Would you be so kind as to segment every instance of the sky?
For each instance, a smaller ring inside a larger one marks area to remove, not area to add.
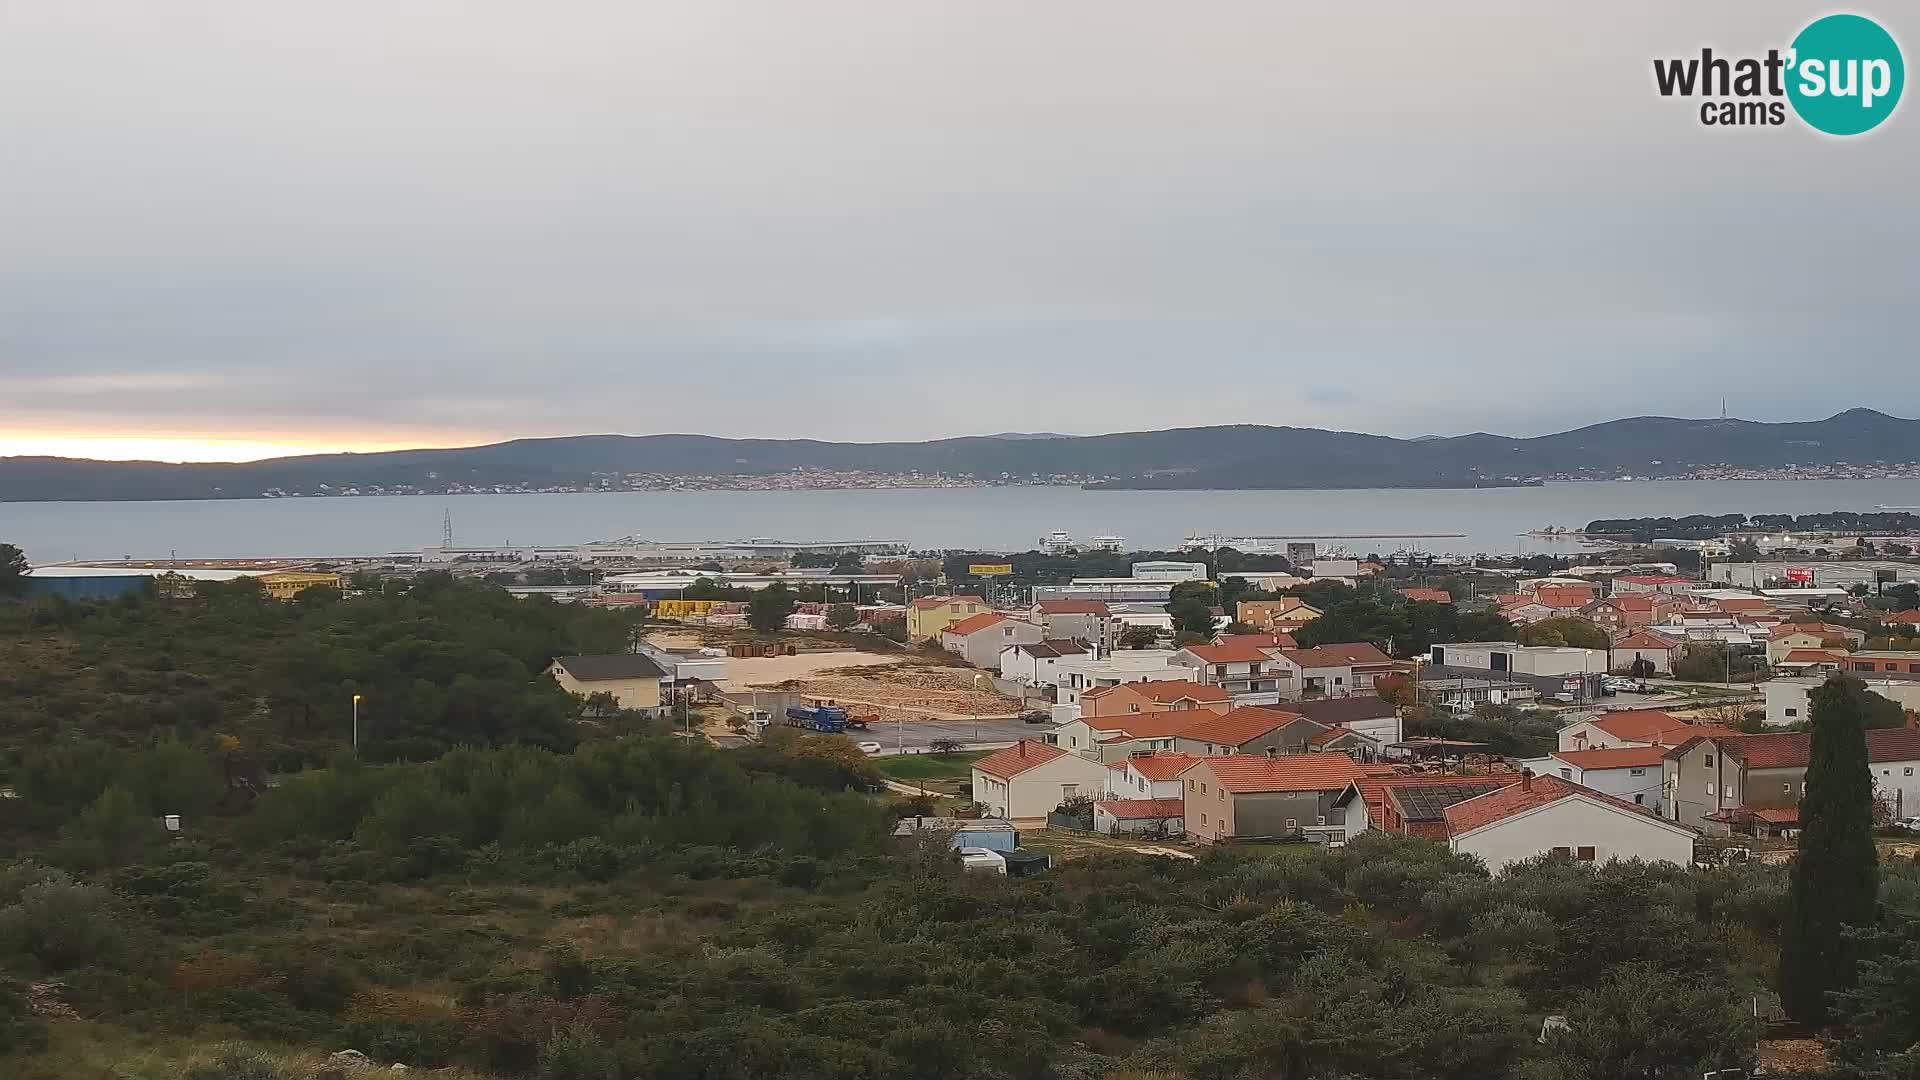
[[[598,432],[891,440],[1011,431],[1105,432],[1225,423],[1293,424],[1406,436],[1481,430],[1528,436],[1640,413],[1808,420],[1860,405],[1920,416],[1912,362],[1920,329],[1920,104],[1909,102],[1875,133],[1841,141],[1799,126],[1714,129],[1652,87],[1654,57],[1763,52],[1830,8],[1810,3],[1392,4],[1113,0],[725,0],[511,3],[488,0],[331,0],[323,5],[85,0],[0,5],[0,453],[211,460]],[[1920,12],[1881,2],[1874,15],[1916,56]]]

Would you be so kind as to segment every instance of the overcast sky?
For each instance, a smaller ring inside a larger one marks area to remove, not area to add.
[[[1920,118],[1912,101],[1871,136],[1835,141],[1798,126],[1718,130],[1652,89],[1651,58],[1782,46],[1826,4],[1360,5],[1112,0],[545,2],[338,0],[309,3],[75,2],[0,4],[0,450],[227,457],[285,447],[376,447],[602,431],[890,439],[1034,429],[1082,433],[1233,422],[1294,424],[1407,435],[1485,430],[1524,435],[1649,412],[1804,420],[1860,404],[1920,416],[1914,349],[1920,322]],[[1915,53],[1920,17],[1885,2],[1873,14]]]

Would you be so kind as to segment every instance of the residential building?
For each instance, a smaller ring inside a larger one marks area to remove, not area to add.
[[[1295,755],[1308,753],[1315,737],[1329,730],[1327,726],[1298,715],[1260,707],[1240,707],[1221,715],[1199,718],[1191,725],[1176,733],[1173,745],[1176,751],[1196,756],[1217,756],[1241,754],[1282,754]]]
[[[1614,578],[1611,587],[1614,596],[1634,594],[1642,595],[1660,593],[1675,596],[1684,595],[1699,583],[1688,578],[1671,575],[1627,575]]]
[[[1573,614],[1597,599],[1597,588],[1591,583],[1573,584],[1542,584],[1535,588],[1532,595],[1534,602],[1553,610],[1558,614]]]
[[[670,676],[653,660],[637,653],[556,657],[546,670],[564,690],[584,698],[602,694],[609,695],[619,708],[637,711],[649,716],[656,715],[662,707],[661,683]]]
[[[1824,682],[1823,678],[1778,677],[1760,684],[1765,700],[1765,723],[1771,727],[1783,727],[1810,719],[1810,693]],[[1870,691],[1895,702],[1907,711],[1920,711],[1920,679],[1905,674],[1889,675],[1858,674]]]
[[[1909,610],[1886,614],[1882,621],[1883,625],[1891,628],[1904,626],[1913,627],[1920,627],[1920,610]]]
[[[938,641],[945,628],[951,624],[987,612],[989,608],[985,600],[977,595],[958,594],[950,596],[923,597],[914,600],[907,606],[907,631],[909,640],[916,642]]]
[[[1041,601],[1032,605],[1028,612],[1028,621],[1041,626],[1048,640],[1077,640],[1097,646],[1104,652],[1110,649],[1113,643],[1108,631],[1110,612],[1108,605],[1098,600],[1066,599]]]
[[[1173,650],[1117,650],[1100,657],[1062,658],[1055,666],[1059,703],[1077,705],[1082,694],[1089,690],[1143,681],[1185,681],[1192,675],[1192,669],[1171,665]]]
[[[1207,565],[1203,562],[1188,562],[1145,560],[1132,563],[1129,569],[1131,577],[1142,580],[1171,582],[1208,581]]]
[[[1027,739],[978,759],[971,767],[973,801],[988,808],[994,816],[1018,821],[1041,819],[1066,800],[1082,796],[1097,797],[1103,789],[1107,772],[1102,764],[1043,742]]]
[[[1578,610],[1579,616],[1607,631],[1610,637],[1617,638],[1632,631],[1653,625],[1666,613],[1676,607],[1676,602],[1662,594],[1621,594],[1595,600]]]
[[[1149,838],[1169,838],[1181,836],[1184,831],[1184,799],[1176,797],[1160,799],[1101,800],[1094,804],[1094,832],[1107,835],[1121,835]]]
[[[1342,812],[1346,829],[1345,838],[1349,840],[1370,829],[1396,835],[1414,836],[1438,842],[1448,841],[1445,807],[1520,782],[1518,773],[1449,776],[1417,774],[1359,777],[1334,802],[1335,809]]]
[[[979,668],[998,668],[1001,650],[1014,645],[1039,643],[1045,635],[1039,626],[996,613],[982,613],[949,625],[940,634],[942,648],[962,658],[966,663]]]
[[[1845,658],[1841,665],[1844,670],[1863,676],[1875,674],[1893,674],[1920,675],[1920,651],[1896,651],[1875,650],[1855,652]]]
[[[1283,597],[1273,600],[1243,600],[1236,603],[1235,617],[1237,621],[1267,632],[1291,634],[1321,615],[1320,611],[1296,597]]]
[[[1279,650],[1275,647],[1237,641],[1229,644],[1191,645],[1177,651],[1172,658],[1172,664],[1192,669],[1194,681],[1224,688],[1232,695],[1274,694],[1276,700],[1297,685],[1292,680],[1292,673],[1275,655]]]
[[[1432,645],[1429,659],[1433,664],[1459,668],[1544,676],[1561,676],[1605,673],[1608,669],[1608,650],[1544,646],[1522,646],[1509,642],[1465,642]]]
[[[1708,723],[1693,723],[1658,709],[1628,709],[1605,712],[1565,725],[1558,733],[1558,751],[1574,751],[1626,746],[1676,746],[1699,735],[1725,736],[1741,734],[1732,728]]]
[[[1562,616],[1568,612],[1530,600],[1523,601],[1498,606],[1498,612],[1504,618],[1518,626],[1523,626]]]
[[[1444,604],[1453,604],[1453,599],[1450,593],[1445,590],[1430,588],[1410,587],[1396,590],[1410,602],[1428,602]]]
[[[1283,699],[1347,696],[1373,693],[1374,678],[1395,671],[1394,661],[1371,643],[1362,642],[1323,645],[1308,649],[1278,650],[1275,655],[1285,663],[1274,669]]]
[[[1169,751],[1150,751],[1132,754],[1107,764],[1108,773],[1103,791],[1105,798],[1143,800],[1181,797],[1185,789],[1179,775],[1197,759],[1193,755]]]
[[[1277,709],[1282,712],[1305,717],[1330,728],[1345,728],[1382,744],[1400,742],[1404,736],[1401,718],[1397,708],[1390,702],[1375,695],[1355,695],[1346,697],[1291,701]]]
[[[1642,629],[1628,634],[1615,642],[1612,651],[1612,671],[1619,673],[1630,673],[1637,661],[1644,659],[1651,664],[1656,675],[1671,675],[1674,663],[1680,656],[1686,644],[1683,639],[1669,637],[1655,631]]]
[[[1849,650],[1864,641],[1866,634],[1848,627],[1824,623],[1789,622],[1779,624],[1769,632],[1766,650],[1769,663],[1776,664],[1789,652],[1808,649],[1826,649]]]
[[[1223,581],[1231,579],[1244,580],[1251,588],[1269,592],[1279,592],[1309,583],[1312,579],[1285,572],[1241,571],[1237,572],[1222,572],[1217,576]]]
[[[1774,662],[1773,666],[1783,674],[1794,676],[1821,676],[1842,670],[1847,656],[1842,652],[1820,649],[1794,649]]]
[[[1668,751],[1665,774],[1675,819],[1722,834],[1751,825],[1749,819],[1756,814],[1768,826],[1797,825],[1799,803],[1805,792],[1805,774],[1810,758],[1811,734],[1805,731],[1699,738]],[[1894,818],[1920,814],[1920,731],[1911,726],[1866,731],[1869,766],[1876,792]]]
[[[1341,753],[1358,762],[1369,763],[1383,760],[1386,753],[1386,742],[1360,732],[1342,727],[1329,727],[1314,735],[1309,741],[1306,750],[1310,753]]]
[[[1318,842],[1345,839],[1344,814],[1332,804],[1358,777],[1390,773],[1387,767],[1358,765],[1339,753],[1289,756],[1241,755],[1200,759],[1180,776],[1186,782],[1184,823],[1189,836],[1208,842],[1262,837],[1303,836]]]
[[[1539,677],[1426,664],[1418,668],[1418,699],[1425,704],[1467,711],[1479,705],[1522,705],[1537,701],[1542,697],[1564,693],[1566,680],[1561,677]]]
[[[1183,680],[1150,680],[1092,689],[1080,694],[1082,720],[1118,716],[1203,709],[1222,715],[1231,708],[1230,695],[1221,688]]]
[[[1520,782],[1449,805],[1444,810],[1449,846],[1453,853],[1476,856],[1496,875],[1518,862],[1548,854],[1561,854],[1587,863],[1631,859],[1691,866],[1696,831],[1656,816],[1628,802],[1558,777],[1523,774]]]
[[[1556,776],[1602,792],[1662,816],[1668,816],[1665,803],[1665,760],[1669,748],[1657,745],[1633,745],[1598,749],[1557,751],[1547,757],[1523,762],[1524,767],[1541,776]]]
[[[1037,642],[1012,645],[1001,649],[998,668],[1001,679],[1025,686],[1055,686],[1058,673],[1057,666],[1061,660],[1088,655],[1088,649],[1077,641],[1067,640],[1044,640]]]

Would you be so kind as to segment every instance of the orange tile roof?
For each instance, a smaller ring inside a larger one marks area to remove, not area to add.
[[[1156,751],[1151,753],[1133,755],[1115,765],[1124,768],[1130,767],[1151,781],[1165,781],[1174,779],[1198,759],[1195,755],[1168,751]]]
[[[1068,754],[1067,750],[1035,740],[1021,740],[1013,746],[1001,749],[974,762],[972,768],[1003,779],[1010,779]]]
[[[1358,765],[1341,753],[1317,753],[1312,754],[1268,756],[1260,755],[1235,755],[1200,758],[1187,772],[1202,768],[1210,769],[1221,788],[1236,794],[1299,791],[1341,790],[1360,777],[1392,772],[1391,767]]]
[[[1299,647],[1292,635],[1285,633],[1255,633],[1253,634],[1221,635],[1215,639],[1215,645],[1220,646],[1248,644],[1265,649],[1295,649]]]
[[[1578,751],[1557,751],[1552,756],[1584,770],[1599,770],[1630,767],[1661,766],[1668,748],[1655,745],[1606,748]]]
[[[1613,711],[1593,717],[1591,723],[1614,737],[1627,741],[1672,747],[1698,735],[1716,737],[1741,734],[1736,730],[1720,725],[1690,723],[1661,710],[1643,709]]]
[[[1711,601],[1712,606],[1720,611],[1728,613],[1765,611],[1770,609],[1770,601],[1759,597],[1751,598],[1733,598],[1719,599]]]
[[[1116,799],[1098,801],[1095,805],[1118,819],[1127,820],[1166,818],[1181,818],[1184,814],[1184,800],[1180,798],[1130,800]]]
[[[1641,630],[1625,637],[1613,645],[1614,649],[1664,649],[1670,651],[1678,647],[1683,643],[1665,637],[1653,631]]]
[[[1412,587],[1397,590],[1401,595],[1410,601],[1423,602],[1433,602],[1447,604],[1453,603],[1450,593],[1444,590],[1429,588]]]
[[[1196,723],[1181,733],[1181,737],[1226,746],[1239,746],[1304,717],[1269,708],[1241,707],[1217,716],[1211,716]]]
[[[1377,739],[1355,731],[1349,728],[1338,726],[1333,726],[1315,734],[1309,741],[1310,745],[1323,746],[1343,738],[1353,736],[1369,742],[1378,743]]]
[[[1223,688],[1210,686],[1187,680],[1157,680],[1124,684],[1157,703],[1170,703],[1187,697],[1198,701],[1213,702],[1229,700],[1231,695]]]
[[[1391,663],[1391,659],[1370,642],[1327,644],[1308,649],[1292,650],[1283,650],[1281,654],[1301,668],[1319,668]]]
[[[1686,826],[1659,818],[1646,808],[1555,776],[1538,775],[1486,794],[1462,801],[1446,808],[1445,815],[1449,831],[1454,837],[1524,812],[1548,805],[1576,795],[1583,796],[1676,828],[1695,831]]]
[[[1108,606],[1103,602],[1091,600],[1062,599],[1041,601],[1035,605],[1042,614],[1055,615],[1086,614],[1105,616],[1111,614]]]
[[[1617,594],[1594,602],[1594,604],[1608,604],[1621,611],[1637,611],[1650,612],[1654,610],[1657,601],[1654,594]]]
[[[1251,643],[1236,642],[1229,644],[1204,645],[1196,644],[1186,646],[1184,650],[1208,664],[1255,663],[1266,661],[1269,657],[1262,647]]]
[[[1784,664],[1821,663],[1837,663],[1844,654],[1835,651],[1820,649],[1791,649],[1779,663]]]
[[[1888,616],[1883,620],[1883,624],[1920,624],[1920,610],[1910,610],[1896,613]]]
[[[989,612],[974,615],[960,620],[945,627],[942,633],[966,636],[1007,620],[1007,616]]]

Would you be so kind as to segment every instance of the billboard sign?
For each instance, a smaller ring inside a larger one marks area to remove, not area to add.
[[[1803,567],[1788,567],[1785,572],[1785,577],[1789,582],[1808,583],[1812,582],[1813,574],[1811,568]]]
[[[971,575],[977,577],[991,577],[1012,575],[1012,565],[1008,563],[1000,563],[998,564],[971,564],[968,569]]]

